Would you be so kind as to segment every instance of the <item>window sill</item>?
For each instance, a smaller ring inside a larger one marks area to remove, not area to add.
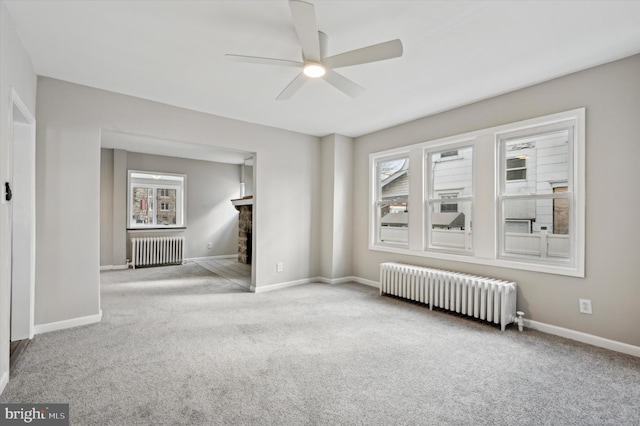
[[[428,258],[476,264],[481,265],[528,271],[575,277],[585,278],[584,270],[579,267],[549,264],[534,263],[524,260],[512,260],[493,258],[480,258],[472,255],[464,254],[459,254],[431,251],[419,251],[406,248],[377,245],[369,245],[370,250]]]
[[[133,233],[140,232],[148,232],[150,231],[155,232],[162,231],[166,232],[175,231],[183,231],[187,229],[186,227],[150,227],[146,228],[127,228],[127,232]]]

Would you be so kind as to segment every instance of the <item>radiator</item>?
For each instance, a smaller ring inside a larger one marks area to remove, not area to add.
[[[152,266],[174,264],[183,264],[185,237],[163,236],[158,237],[141,237],[131,238],[131,252],[132,260],[131,264],[135,270],[135,266]]]
[[[429,305],[430,309],[440,308],[501,325],[501,331],[505,330],[506,325],[515,322],[520,325],[519,320],[516,316],[516,283],[489,278],[429,268],[398,263],[381,263],[380,268],[380,295],[387,294]]]

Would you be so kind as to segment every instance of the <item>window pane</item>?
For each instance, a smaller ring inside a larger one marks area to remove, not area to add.
[[[402,159],[398,159],[378,162],[380,181],[383,182],[397,173],[402,170],[406,169],[408,166],[408,159],[404,158]]]
[[[569,180],[569,130],[564,130],[549,133],[509,140],[505,144],[505,181],[505,194],[511,195],[518,194],[548,194],[554,192],[554,187],[560,184],[567,187]]]
[[[503,205],[504,213],[504,253],[539,258],[570,258],[569,225],[569,209],[570,203],[568,199],[549,199],[521,200],[505,200]]]
[[[157,203],[159,207],[157,214],[157,224],[164,225],[176,225],[176,189],[160,188],[157,191]]]
[[[526,179],[526,169],[517,169],[515,170],[507,170],[507,181],[516,180],[521,180]]]
[[[137,224],[153,224],[153,211],[154,205],[153,188],[134,186],[133,189],[133,221]]]
[[[569,199],[553,199],[553,230],[555,234],[569,234]],[[554,188],[554,193],[567,192],[567,186]]]
[[[453,203],[457,211],[447,211],[447,206],[452,204],[447,203],[433,202],[430,209],[431,225],[431,233],[430,244],[435,247],[450,248],[468,250],[472,250],[472,203],[469,201]]]
[[[377,163],[378,177],[378,210],[379,240],[382,242],[408,244],[408,209],[409,181],[408,177],[409,169],[409,160],[405,158],[381,161]]]
[[[408,165],[409,161],[406,159],[400,159],[378,162],[379,173],[380,195],[380,199],[390,199],[400,197],[407,197],[409,192],[408,179]]]
[[[183,193],[186,180],[186,175],[169,174],[128,170],[128,196],[127,202],[128,228],[168,227],[180,227],[185,225],[184,197]]]
[[[380,210],[380,240],[383,242],[408,243],[408,211],[407,202],[402,202],[398,201],[391,203],[382,203]]]
[[[507,170],[517,168],[522,168],[526,167],[526,158],[521,158],[515,157],[517,158],[507,158]]]
[[[434,197],[439,198],[441,194],[449,193],[449,197],[452,194],[457,197],[472,196],[472,147],[467,147],[456,151],[458,156],[454,160],[450,157],[445,161],[442,159],[447,157],[451,150],[431,154],[432,193]]]
[[[430,186],[429,216],[430,230],[429,246],[434,248],[463,250],[468,251],[472,250],[471,241],[471,201],[459,201],[463,197],[471,197],[473,193],[473,147],[466,147],[461,149],[436,152],[430,154],[430,179],[428,179]]]

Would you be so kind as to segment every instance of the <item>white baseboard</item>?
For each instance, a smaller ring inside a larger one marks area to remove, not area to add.
[[[524,326],[536,330],[546,333],[570,339],[595,346],[623,353],[638,357],[640,357],[640,347],[612,340],[585,333],[552,325],[539,322],[532,320],[524,319]]]
[[[6,371],[5,371],[0,378],[0,394],[2,394],[5,388],[8,383],[9,377],[9,373]]]
[[[199,261],[203,261],[221,259],[237,258],[237,254],[233,254],[229,255],[222,255],[203,257],[185,258],[184,261],[186,263],[191,263]]]
[[[335,284],[342,284],[350,282],[354,282],[378,288],[380,287],[378,282],[354,276],[347,276],[349,277],[334,278],[332,279],[324,277],[317,277],[286,282],[257,287],[251,286],[249,290],[255,293],[259,293],[281,289],[301,285],[312,283],[322,283],[334,285]]]
[[[75,318],[70,319],[56,322],[35,325],[35,334],[41,334],[54,331],[86,325],[100,322],[102,318],[102,309],[98,314]]]
[[[366,285],[380,289],[380,283],[377,281],[370,280],[359,277],[350,277],[351,280],[358,283],[365,285]]]
[[[333,285],[338,284],[342,284],[346,283],[353,282],[370,286],[377,288],[381,287],[378,282],[358,277],[354,276],[348,276],[346,277],[337,278],[333,278],[319,277],[313,278],[311,282],[319,282]]]
[[[314,277],[316,278],[312,278],[313,282],[318,282],[332,285],[348,283],[353,281],[352,277],[333,278],[319,277]]]
[[[260,286],[256,287],[252,285],[249,290],[255,293],[260,293],[277,290],[290,287],[307,284],[314,282],[315,279],[304,279],[286,282],[273,284],[264,286]]]
[[[128,269],[128,265],[101,265],[100,267],[100,271],[117,270],[121,270]]]

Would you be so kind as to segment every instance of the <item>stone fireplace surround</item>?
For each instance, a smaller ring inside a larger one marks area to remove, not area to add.
[[[231,200],[232,203],[239,212],[239,220],[238,227],[239,231],[238,238],[238,262],[246,264],[251,264],[252,246],[252,214],[253,196],[246,196],[246,197]]]

